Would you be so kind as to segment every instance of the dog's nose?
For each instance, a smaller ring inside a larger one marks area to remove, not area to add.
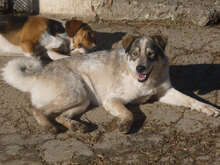
[[[138,65],[136,68],[136,69],[138,73],[141,73],[145,71],[146,67],[142,65]]]

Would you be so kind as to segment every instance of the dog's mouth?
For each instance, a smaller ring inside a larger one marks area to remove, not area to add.
[[[153,68],[153,66],[150,71],[146,74],[144,74],[138,73],[138,80],[139,82],[143,82],[147,81],[149,77],[151,72],[152,72]]]

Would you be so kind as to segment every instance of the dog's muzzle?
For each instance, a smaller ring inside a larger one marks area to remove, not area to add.
[[[150,75],[150,74],[153,69],[153,66],[148,73],[145,73],[146,69],[146,67],[142,65],[138,65],[136,68],[136,70],[138,74],[138,80],[139,82],[143,82],[147,81]]]

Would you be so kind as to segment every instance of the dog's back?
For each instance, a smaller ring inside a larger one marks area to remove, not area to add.
[[[9,33],[9,32],[18,30],[22,28],[27,20],[28,20],[28,16],[0,16],[0,33],[3,34]]]

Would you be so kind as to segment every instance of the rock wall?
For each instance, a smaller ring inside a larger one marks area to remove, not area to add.
[[[68,15],[74,17],[83,17],[89,20],[96,20],[97,18],[100,20],[121,21],[125,20],[130,21],[146,21],[165,20],[169,20],[178,22],[191,23],[202,26],[218,23],[220,20],[220,0],[209,1],[195,0],[190,2],[185,0],[167,0],[165,1],[159,0],[121,0],[65,0],[40,0],[40,14],[55,14]]]
[[[45,15],[56,15],[62,17],[87,17],[88,19],[92,19],[96,16],[94,11],[92,9],[92,5],[91,7],[92,1],[93,0],[39,0],[39,9],[40,14]]]

